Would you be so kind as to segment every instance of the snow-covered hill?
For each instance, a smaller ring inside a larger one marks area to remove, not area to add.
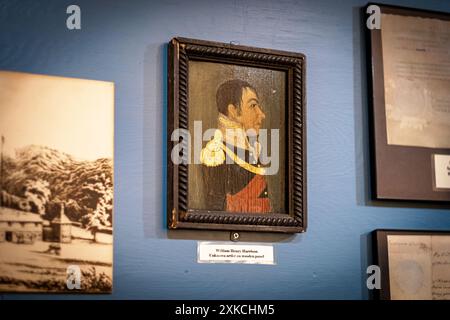
[[[4,166],[4,189],[10,194],[31,199],[39,206],[40,202],[45,210],[46,218],[51,219],[59,213],[62,201],[65,205],[65,214],[73,221],[81,222],[85,227],[106,226],[111,226],[112,222],[113,190],[113,159],[100,159],[93,161],[80,161],[69,155],[47,147],[32,145],[27,147],[17,150],[15,158],[6,158]]]

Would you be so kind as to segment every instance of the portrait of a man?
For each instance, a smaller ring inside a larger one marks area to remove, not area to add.
[[[256,140],[252,145],[249,136],[258,134],[265,116],[256,91],[248,82],[236,78],[225,82],[218,87],[216,101],[219,114],[218,119],[218,129],[213,138],[201,152],[201,161],[204,166],[203,170],[207,188],[207,204],[213,210],[224,210],[230,212],[258,212],[263,213],[270,212],[271,208],[264,171],[259,160],[260,145]]]
[[[285,74],[279,71],[206,62],[190,62],[190,94],[191,108],[189,120],[191,129],[194,121],[201,122],[203,133],[208,129],[213,130],[213,136],[204,141],[199,155],[192,155],[199,157],[200,163],[189,165],[189,206],[192,208],[233,213],[256,213],[261,214],[286,211],[286,191],[284,143],[286,122],[285,101]],[[268,155],[270,150],[272,158],[277,157],[280,164],[275,172],[269,173],[270,163],[262,161],[262,153]],[[277,139],[270,141],[275,129],[277,133]],[[263,141],[261,138],[264,134],[270,138]],[[273,144],[277,144],[276,150]]]

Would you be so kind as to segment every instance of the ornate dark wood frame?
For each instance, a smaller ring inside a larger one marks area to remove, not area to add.
[[[168,53],[168,114],[167,159],[168,169],[167,173],[168,225],[170,229],[184,228],[238,231],[259,231],[293,233],[306,231],[306,120],[305,95],[305,56],[302,54],[213,42],[181,38],[173,38],[169,44]],[[184,164],[175,165],[171,160],[171,154],[173,147],[182,141],[171,141],[171,134],[176,128],[188,129],[188,110],[189,106],[188,87],[189,60],[199,60],[276,69],[287,71],[287,103],[288,107],[287,126],[287,131],[288,168],[287,172],[288,186],[288,214],[284,213],[261,214],[233,213],[188,209],[188,166]]]

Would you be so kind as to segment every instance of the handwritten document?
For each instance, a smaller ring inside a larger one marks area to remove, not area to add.
[[[388,144],[397,145],[436,148],[450,148],[450,22],[433,18],[426,18],[386,14],[382,14],[381,27],[384,77],[387,138]]]
[[[450,236],[404,235],[388,235],[388,250],[389,272],[390,292],[392,300],[450,300]]]

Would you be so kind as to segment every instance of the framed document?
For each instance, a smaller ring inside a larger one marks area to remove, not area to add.
[[[186,228],[236,231],[241,230],[294,233],[306,231],[306,131],[304,90],[305,86],[305,58],[303,54],[182,38],[175,38],[169,43],[168,155],[168,227],[172,229]]]
[[[415,231],[393,230],[377,230],[373,232],[375,237],[374,246],[375,263],[380,267],[381,275],[381,289],[377,291],[377,298],[384,300],[450,300],[450,232],[438,231]]]
[[[381,16],[381,29],[368,30],[368,59],[370,68],[369,93],[371,108],[373,180],[373,196],[377,199],[438,201],[445,202],[450,201],[450,44],[450,14],[379,5]]]

